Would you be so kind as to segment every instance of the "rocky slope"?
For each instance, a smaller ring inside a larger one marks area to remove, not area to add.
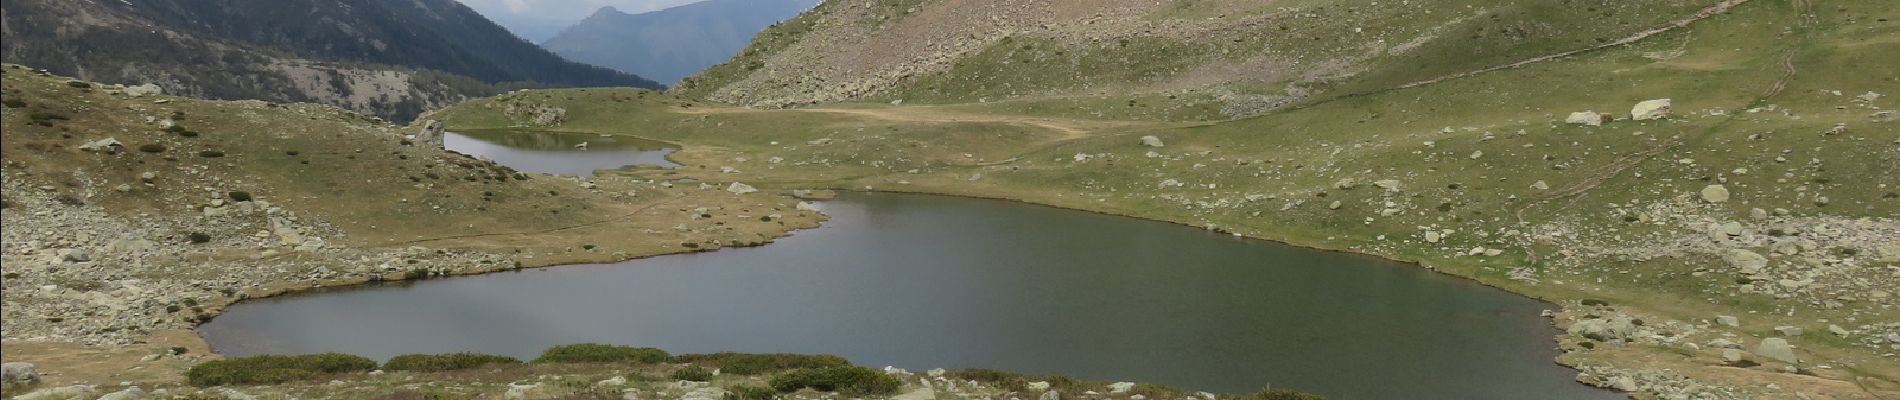
[[[1302,99],[1333,97],[1552,52],[1600,45],[1693,14],[1716,1],[1510,3],[1476,0],[1437,0],[1364,4],[1355,2],[1211,0],[1164,2],[1133,0],[1095,1],[907,0],[866,2],[830,2],[760,34],[743,54],[681,82],[679,92],[716,101],[773,107],[840,101],[968,102],[1056,96],[1161,94],[1174,101],[1211,104],[1229,117],[1249,115]]]
[[[629,14],[605,6],[589,17],[569,27],[541,44],[544,48],[569,59],[612,68],[665,83],[671,83],[707,67],[727,60],[744,48],[753,36],[768,26],[790,18],[818,3],[814,0],[711,0],[641,14]]]
[[[409,2],[325,0],[282,2],[204,1],[150,1],[146,2],[21,0],[0,5],[0,29],[8,38],[0,48],[0,58],[90,80],[127,84],[154,84],[171,93],[219,99],[256,99],[280,102],[318,102],[405,121],[426,110],[469,98],[495,94],[517,86],[658,86],[639,77],[567,61],[517,38],[456,2],[444,0]]]
[[[258,101],[212,102],[152,94],[136,89],[64,79],[15,65],[0,67],[5,107],[0,109],[4,221],[0,233],[4,325],[0,325],[5,360],[35,363],[48,382],[169,382],[208,351],[188,329],[236,300],[314,287],[497,271],[578,262],[606,262],[642,256],[762,244],[797,228],[814,226],[823,216],[772,192],[741,193],[634,178],[577,179],[525,174],[482,160],[443,150],[431,131],[391,125],[333,107],[307,104],[280,105]],[[184,358],[142,357],[170,352],[171,346],[191,350]]]

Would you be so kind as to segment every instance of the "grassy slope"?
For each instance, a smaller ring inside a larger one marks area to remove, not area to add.
[[[708,170],[727,165],[766,185],[913,191],[996,197],[1160,219],[1323,248],[1346,249],[1423,262],[1439,270],[1569,305],[1582,298],[1606,299],[1623,311],[1663,320],[1704,323],[1718,314],[1744,315],[1749,321],[1742,329],[1699,332],[1769,337],[1773,325],[1796,325],[1820,333],[1828,322],[1847,324],[1900,320],[1890,300],[1870,299],[1850,287],[1805,293],[1793,300],[1736,292],[1737,277],[1715,257],[1694,250],[1633,258],[1612,250],[1663,245],[1695,234],[1684,221],[1743,219],[1752,208],[1787,209],[1796,217],[1880,218],[1889,228],[1899,209],[1899,125],[1868,119],[1874,111],[1851,97],[1866,91],[1900,95],[1894,71],[1874,66],[1900,63],[1894,11],[1864,1],[1807,11],[1805,4],[1756,1],[1694,26],[1626,46],[1409,89],[1374,89],[1457,68],[1405,70],[1406,60],[1374,66],[1365,78],[1338,84],[1370,94],[1318,98],[1255,118],[1211,124],[1172,124],[1136,107],[1116,112],[1123,100],[1092,96],[940,106],[835,105],[806,110],[756,111],[654,101],[603,105],[604,112],[570,112],[566,130],[639,135],[679,141],[688,147],[675,158]],[[1571,353],[1568,363],[1667,369],[1709,382],[1746,388],[1767,380],[1785,388],[1850,398],[1900,390],[1900,365],[1859,343],[1813,333],[1791,339],[1824,379],[1716,366],[1712,352],[1630,346]],[[1674,97],[1678,117],[1660,121],[1620,121],[1600,128],[1561,124],[1565,114],[1586,109],[1621,115],[1638,100]],[[1030,119],[1087,128],[1087,138],[1068,139],[1048,128],[1029,140],[990,143],[983,135],[1022,135],[994,125],[893,120],[892,115],[945,114],[1017,128]],[[477,101],[441,114],[453,126],[507,126],[477,109]],[[523,93],[572,108],[602,105],[589,91]],[[1406,189],[1394,195],[1369,186],[1339,191],[1333,183],[1348,177],[1361,180],[1398,179]],[[1694,201],[1696,190],[1720,182],[1735,192],[1735,201],[1713,206]],[[1424,229],[1456,230],[1438,245],[1418,239]],[[1507,250],[1498,258],[1460,255],[1477,246]],[[1169,143],[1166,148],[1142,148],[1137,137],[1153,134]],[[874,110],[887,116],[875,118],[832,112],[839,109]],[[1537,283],[1508,278],[1518,268],[1528,268]],[[1878,279],[1883,262],[1874,261],[1862,275]],[[1838,123],[1847,126],[1845,134],[1822,135]],[[1380,216],[1388,201],[1399,213]],[[1161,187],[1170,178],[1185,186]],[[1623,221],[1641,213],[1641,224]],[[1415,54],[1458,53],[1440,49]],[[1553,189],[1531,188],[1540,180]]]

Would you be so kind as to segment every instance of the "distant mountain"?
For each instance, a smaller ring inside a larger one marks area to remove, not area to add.
[[[0,4],[0,30],[7,38],[0,46],[0,59],[89,80],[116,83],[154,83],[173,93],[211,98],[319,102],[402,120],[426,110],[471,97],[492,95],[510,88],[556,86],[616,86],[659,87],[656,83],[623,72],[568,61],[519,38],[454,0],[142,0],[137,2],[98,0],[9,0]]]
[[[543,43],[543,47],[569,59],[608,67],[669,83],[674,82],[703,68],[726,61],[747,45],[758,32],[775,23],[793,17],[817,4],[819,0],[711,0],[642,14],[628,14],[611,7],[603,7],[591,16],[570,27]]]

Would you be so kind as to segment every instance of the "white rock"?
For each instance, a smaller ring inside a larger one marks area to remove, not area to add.
[[[1543,180],[1539,180],[1534,182],[1530,187],[1536,190],[1549,190],[1550,188],[1549,184]]]
[[[1132,382],[1117,382],[1109,384],[1110,393],[1118,394],[1129,392],[1136,384]]]
[[[13,397],[14,400],[42,400],[71,399],[75,398],[88,397],[96,391],[92,386],[84,385],[69,386],[41,389]]]
[[[147,397],[147,393],[139,387],[133,386],[117,392],[107,394],[97,399],[100,400],[132,400],[143,399]]]
[[[1785,339],[1777,337],[1770,337],[1762,340],[1757,346],[1753,353],[1763,357],[1792,364],[1798,362],[1798,358],[1793,351],[1793,347]]]
[[[1639,102],[1632,108],[1631,117],[1635,120],[1652,120],[1664,118],[1670,115],[1672,111],[1672,99],[1655,99]]]
[[[115,152],[123,148],[123,144],[114,138],[107,138],[84,143],[79,147],[81,150],[88,151],[98,152],[102,151],[107,152]]]
[[[1593,126],[1601,126],[1604,122],[1603,114],[1592,111],[1570,113],[1566,119],[1565,123]]]
[[[1729,249],[1722,254],[1722,258],[1731,266],[1735,268],[1743,274],[1754,274],[1759,273],[1765,268],[1769,261],[1766,257],[1749,250],[1743,249]]]
[[[1151,135],[1147,135],[1140,138],[1143,145],[1151,147],[1164,147],[1165,145],[1163,141],[1159,138],[1155,136]]]
[[[1739,327],[1740,323],[1738,317],[1723,315],[1718,315],[1716,318],[1716,322],[1720,325],[1731,327]],[[1711,345],[1715,347],[1723,347],[1721,346],[1717,346]]]
[[[809,202],[799,202],[795,207],[795,209],[800,211],[817,212],[821,212],[820,208],[813,203]]]
[[[1718,184],[1705,186],[1700,192],[1701,199],[1710,203],[1722,203],[1730,200],[1730,191],[1723,185]]]
[[[1026,387],[1030,390],[1034,390],[1038,391],[1045,390],[1049,389],[1051,383],[1044,381],[1037,381],[1033,382],[1029,382]]]
[[[745,194],[757,192],[757,189],[749,185],[741,183],[735,182],[728,186],[727,191],[737,194]]]
[[[10,383],[21,382],[35,381],[39,379],[34,364],[25,362],[7,362],[0,365],[0,382]]]

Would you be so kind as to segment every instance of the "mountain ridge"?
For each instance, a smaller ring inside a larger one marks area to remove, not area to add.
[[[153,83],[169,92],[218,99],[256,99],[279,102],[318,102],[400,120],[458,101],[524,87],[571,86],[614,86],[659,87],[656,83],[619,72],[566,61],[515,36],[453,0],[386,2],[355,0],[302,0],[283,2],[255,2],[200,0],[163,0],[135,3],[122,2],[19,0],[0,5],[8,40],[0,48],[3,59],[85,79],[124,84]]]
[[[540,44],[563,57],[608,67],[669,83],[727,59],[744,47],[757,32],[770,25],[789,18],[816,4],[817,0],[773,0],[769,1],[709,0],[645,13],[629,14],[607,5]]]

